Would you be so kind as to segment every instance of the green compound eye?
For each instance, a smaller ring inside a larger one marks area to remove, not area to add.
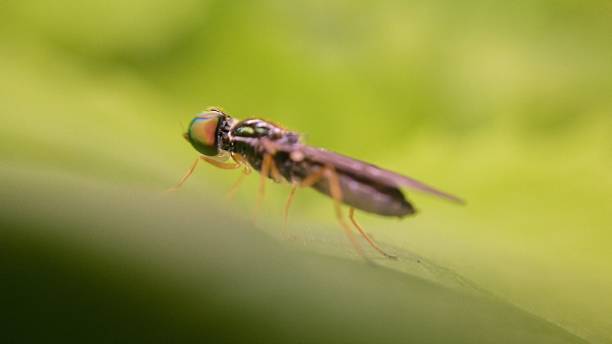
[[[188,139],[194,148],[204,155],[213,156],[218,155],[217,136],[217,130],[219,123],[220,116],[212,116],[210,117],[206,116],[204,117],[196,117],[191,122],[187,134]]]

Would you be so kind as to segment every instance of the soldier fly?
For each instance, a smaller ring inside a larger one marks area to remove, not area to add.
[[[337,220],[359,254],[365,256],[342,212],[341,204],[349,205],[349,220],[365,240],[377,251],[385,257],[396,258],[385,252],[367,235],[354,216],[355,209],[384,216],[397,217],[401,218],[416,212],[413,206],[404,196],[399,188],[406,187],[459,203],[463,203],[462,199],[405,176],[378,167],[374,165],[323,149],[310,146],[303,143],[299,134],[285,129],[268,121],[256,118],[241,120],[236,119],[216,108],[212,108],[192,119],[184,137],[200,154],[186,173],[172,190],[178,189],[192,174],[200,159],[222,169],[235,169],[244,168],[243,173],[231,190],[232,194],[243,179],[253,168],[260,173],[258,207],[264,195],[266,180],[270,178],[277,182],[287,182],[292,185],[284,209],[284,222],[286,227],[290,207],[297,189],[310,187],[327,196],[332,198]]]

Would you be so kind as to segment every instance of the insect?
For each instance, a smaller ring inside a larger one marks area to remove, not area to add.
[[[211,108],[192,119],[183,136],[200,154],[189,169],[172,190],[179,189],[192,174],[201,160],[223,169],[243,169],[243,173],[231,189],[230,194],[234,192],[244,177],[254,169],[260,173],[257,208],[263,199],[267,179],[272,179],[277,182],[288,182],[291,187],[284,209],[284,223],[286,228],[290,207],[297,189],[310,187],[327,196],[332,198],[336,216],[339,223],[358,253],[366,257],[343,213],[341,203],[349,206],[348,217],[353,226],[371,247],[387,258],[396,258],[381,249],[375,241],[367,235],[355,218],[355,209],[384,216],[397,217],[401,218],[416,213],[415,208],[404,196],[400,188],[405,187],[420,191],[458,203],[463,203],[462,199],[405,176],[378,167],[374,165],[323,149],[310,146],[303,143],[299,134],[285,129],[268,121],[256,118],[241,120],[236,119],[216,108]]]

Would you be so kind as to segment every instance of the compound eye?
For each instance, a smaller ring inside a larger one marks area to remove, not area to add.
[[[220,116],[210,114],[210,116],[203,116],[194,118],[191,123],[187,134],[190,141],[196,150],[205,155],[214,156],[218,154],[217,139],[217,130],[220,120]]]

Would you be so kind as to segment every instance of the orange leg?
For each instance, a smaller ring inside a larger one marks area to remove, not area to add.
[[[306,178],[300,183],[300,186],[304,188],[310,187],[317,183],[320,180],[324,173],[324,169],[319,169],[318,171],[310,175]]]
[[[235,153],[230,153],[231,158],[237,163],[242,165],[248,168],[250,166],[247,160],[241,154]]]
[[[266,179],[270,174],[271,166],[273,163],[272,155],[266,153],[263,157],[260,170],[260,178],[258,195],[252,219],[253,223],[255,223],[257,216],[264,198],[265,194]]]
[[[358,253],[360,255],[367,260],[367,258],[362,249],[359,245],[356,239],[353,234],[351,229],[345,221],[343,217],[341,206],[342,198],[342,193],[338,176],[333,166],[325,166],[325,172],[329,185],[331,195],[334,201],[334,206],[336,214],[337,219],[355,249]]]
[[[277,167],[275,162],[271,159],[270,169],[272,178],[273,178],[275,182],[280,182],[284,179],[283,178],[280,172]]]
[[[262,168],[261,172],[263,172],[263,165],[266,159],[266,156],[270,156],[268,159],[270,160],[269,165],[269,172],[265,174],[265,177],[269,177],[271,172],[272,179],[277,182],[281,182],[283,178],[275,163],[273,158],[277,151],[275,144],[266,138],[262,138],[260,141],[264,148],[266,153],[264,153],[264,160],[262,163]]]
[[[284,209],[284,223],[283,232],[286,237],[287,233],[288,221],[289,210],[292,203],[296,191],[300,184],[296,183],[292,183],[291,189],[287,200]]]
[[[193,163],[184,176],[179,180],[175,186],[168,189],[167,192],[173,192],[178,190],[186,181],[193,173],[200,159],[199,156]]]
[[[199,156],[185,174],[179,181],[175,186],[167,190],[169,192],[173,192],[178,190],[187,180],[193,173],[197,166],[200,159],[201,160],[205,161],[216,167],[223,169],[236,169],[241,166],[241,162],[236,161],[235,163],[228,163],[220,162],[211,158],[204,156]]]
[[[363,229],[355,219],[354,216],[354,210],[355,210],[352,206],[349,211],[349,219],[350,219],[352,223],[371,246],[373,248],[379,252],[379,253],[388,258],[393,259],[397,259],[397,257],[386,253],[367,235]]]
[[[236,181],[234,183],[229,190],[226,195],[227,200],[232,200],[234,197],[240,186],[244,180],[251,172],[251,170],[246,167],[245,167],[243,171]]]
[[[323,175],[323,169],[321,169],[316,172],[310,175],[306,178],[300,183],[292,183],[292,187],[284,208],[284,232],[287,232],[288,221],[289,209],[292,204],[295,193],[298,187],[305,188],[310,187],[319,181]]]
[[[229,200],[233,199],[240,186],[244,180],[246,176],[250,175],[251,171],[247,161],[239,154],[232,153],[231,156],[234,161],[240,165],[244,166],[243,172],[230,188],[225,197]]]
[[[227,163],[221,162],[203,155],[199,157],[205,161],[216,167],[223,169],[236,169],[240,167],[242,163],[237,162],[233,163]]]

